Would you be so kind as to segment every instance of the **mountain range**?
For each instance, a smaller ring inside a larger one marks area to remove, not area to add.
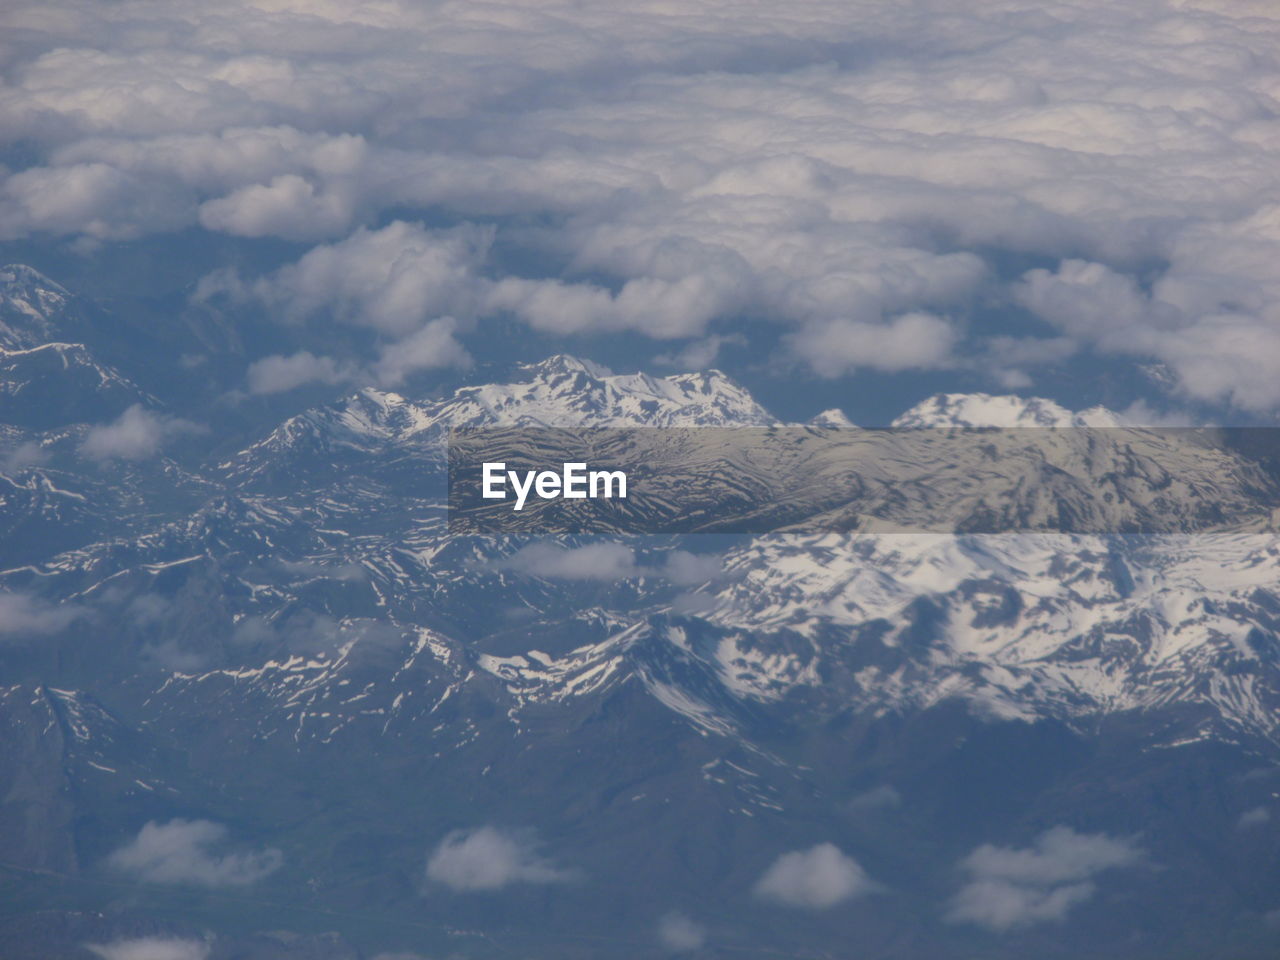
[[[0,268],[0,670],[0,949],[15,960],[94,956],[85,945],[123,938],[188,937],[215,957],[653,957],[1068,958],[1272,957],[1280,946],[1280,820],[1280,541],[1268,528],[1152,534],[977,534],[803,533],[757,535],[486,537],[448,530],[444,442],[459,427],[784,427],[726,374],[627,375],[563,354],[430,397],[366,387],[239,434],[206,424],[151,374],[155,345],[130,353],[128,327],[27,267]],[[947,394],[926,399],[893,422],[897,428],[1121,427],[1120,414],[1025,397]],[[1122,508],[1173,482],[1266,513],[1248,463],[1206,453],[1164,478],[1142,457],[1080,459],[1080,482],[1113,490]],[[449,855],[484,847],[488,873],[449,872]],[[810,427],[852,427],[840,410],[827,410]],[[788,869],[813,868],[787,887]]]

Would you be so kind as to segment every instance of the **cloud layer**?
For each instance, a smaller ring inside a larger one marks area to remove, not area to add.
[[[261,276],[221,277],[221,289],[258,299],[288,319],[325,314],[403,340],[433,321],[504,312],[537,329],[566,333],[624,330],[711,345],[749,318],[780,326],[794,356],[822,376],[949,367],[984,369],[1012,385],[1086,350],[1155,365],[1159,380],[1181,396],[1262,411],[1280,408],[1280,163],[1280,17],[1270,5],[1211,1],[977,0],[972,3],[810,0],[800,5],[696,0],[675,12],[660,2],[585,7],[565,0],[543,3],[339,5],[319,0],[95,4],[82,2],[10,4],[5,12],[0,131],[29,147],[30,161],[0,174],[0,227],[9,238],[40,235],[114,240],[190,228],[311,245],[289,267]],[[434,327],[409,365],[459,362],[457,331]],[[258,371],[258,390],[308,372],[303,361],[271,378]],[[392,360],[371,374],[392,382],[409,371]],[[714,349],[667,352],[697,366]],[[997,332],[984,319],[993,308],[1008,318]],[[335,375],[322,362],[309,367],[319,380]]]

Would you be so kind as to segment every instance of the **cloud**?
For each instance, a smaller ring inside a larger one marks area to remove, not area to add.
[[[164,937],[144,937],[114,941],[108,944],[85,944],[86,948],[103,960],[206,960],[211,951],[210,945],[203,941]]]
[[[726,344],[744,345],[747,341],[740,335],[714,335],[692,342],[675,354],[664,353],[655,357],[655,363],[683,370],[705,370],[714,363],[722,347]]]
[[[308,351],[303,350],[289,356],[277,355],[268,356],[251,364],[247,375],[250,394],[270,394],[286,392],[308,383],[337,383],[349,378],[348,374],[340,371],[337,363],[330,357],[318,357]]]
[[[276,236],[294,240],[311,240],[343,235],[351,223],[354,211],[351,197],[337,191],[318,191],[314,183],[295,174],[284,174],[271,179],[270,184],[256,184],[240,188],[226,196],[205,202],[199,209],[199,222],[208,229],[246,237]]]
[[[1147,293],[1134,277],[1095,262],[1066,260],[1054,271],[1039,269],[1028,272],[1013,292],[1018,301],[1077,341],[1106,352],[1153,358],[1165,364],[1180,392],[1197,400],[1226,401],[1246,409],[1267,410],[1280,406],[1280,381],[1274,375],[1273,357],[1280,356],[1280,315],[1262,293],[1270,287],[1257,286],[1255,291],[1223,283],[1223,276],[1210,274],[1208,265],[1177,261]],[[1274,238],[1258,237],[1257,243],[1280,254],[1280,230],[1277,226]],[[1196,259],[1220,253],[1194,246]],[[1271,292],[1280,294],[1280,283]]]
[[[615,581],[638,575],[640,571],[633,550],[623,544],[603,542],[570,549],[549,543],[534,543],[521,548],[512,556],[493,564],[493,568],[548,579]]]
[[[85,613],[80,606],[70,603],[53,604],[40,598],[23,592],[9,591],[0,591],[0,637],[21,639],[25,637],[54,633],[66,627]]]
[[[823,843],[806,850],[789,852],[778,857],[754,886],[754,892],[757,897],[787,906],[818,910],[830,908],[841,902],[875,892],[878,888],[858,863],[831,843]]]
[[[421,370],[448,367],[468,367],[471,363],[471,357],[455,337],[460,328],[459,322],[451,317],[443,317],[428,322],[412,334],[383,348],[376,366],[377,378],[385,385],[398,385],[411,373]]]
[[[388,621],[371,618],[345,618],[340,620],[322,612],[302,608],[291,610],[273,621],[256,615],[242,616],[237,620],[229,638],[230,643],[242,649],[281,644],[290,654],[306,656],[329,654],[357,645],[362,649],[394,647],[403,641],[403,631]],[[321,577],[339,580],[356,581],[366,579],[368,572],[356,565],[296,563],[281,563],[280,572],[302,579]]]
[[[292,319],[332,315],[401,340],[437,319],[503,312],[536,329],[566,335],[627,330],[660,339],[699,338],[670,360],[694,368],[712,361],[718,336],[783,343],[822,376],[959,367],[1019,388],[1045,366],[1094,352],[1165,367],[1174,391],[1195,400],[1266,412],[1280,408],[1280,289],[1274,266],[1280,246],[1274,102],[1280,15],[1263,3],[1074,0],[1046,15],[1036,0],[803,5],[687,3],[676,17],[660,4],[582,6],[550,0],[534,15],[510,0],[475,5],[256,3],[225,9],[188,0],[163,5],[79,4],[53,17],[35,0],[7,8],[6,75],[0,129],[25,147],[0,175],[0,223],[7,239],[42,235],[114,241],[190,229],[319,245],[279,272],[210,281]],[[1023,308],[997,331],[979,319],[1011,303]]]
[[[215,852],[227,845],[229,832],[225,826],[206,820],[175,819],[165,823],[149,821],[134,839],[107,857],[107,864],[113,869],[149,883],[187,885],[215,888],[251,886],[279,869],[283,862],[281,851],[271,848],[260,851]]]
[[[1271,811],[1265,806],[1257,806],[1241,814],[1237,822],[1238,829],[1246,829],[1268,823],[1271,819]]]
[[[968,923],[999,931],[1042,922],[1062,920],[1073,907],[1093,897],[1097,890],[1093,878],[1105,871],[1137,864],[1143,853],[1127,839],[1114,839],[1102,834],[1082,834],[1062,825],[1043,832],[1028,849],[980,845],[959,864],[970,878],[953,898],[946,916],[949,921]]]
[[[792,344],[797,354],[806,359],[820,376],[837,377],[860,367],[894,372],[910,369],[928,369],[948,366],[958,335],[944,319],[924,313],[910,313],[886,322],[866,322],[837,318],[810,325],[793,337]]]
[[[694,922],[682,913],[672,912],[663,916],[658,923],[657,936],[660,944],[668,950],[674,952],[686,952],[700,949],[706,941],[706,931],[704,927]]]
[[[463,892],[494,891],[515,883],[543,884],[561,882],[569,878],[571,874],[557,868],[538,854],[536,844],[525,834],[485,826],[469,830],[458,830],[447,835],[427,860],[426,875],[429,880]]]
[[[848,807],[851,812],[859,814],[879,810],[891,809],[901,806],[902,802],[901,794],[894,787],[887,785],[880,785],[856,795],[849,800]]]
[[[487,291],[486,306],[489,310],[507,310],[527,322],[532,328],[557,334],[623,330],[638,330],[654,338],[678,338],[701,334],[713,319],[733,311],[743,305],[741,286],[729,278],[694,273],[670,278],[651,276],[628,279],[616,293],[591,283],[567,283],[557,280],[502,279]]]
[[[81,453],[93,460],[121,459],[130,460],[145,459],[156,455],[163,444],[172,437],[196,431],[195,425],[187,421],[147,410],[140,405],[133,404],[111,423],[90,427],[80,446]]]
[[[651,576],[664,579],[677,586],[694,586],[724,578],[725,572],[722,559],[718,556],[675,550],[666,554],[658,566],[648,566],[638,563],[634,550],[624,544],[612,542],[599,542],[576,547],[565,547],[548,541],[525,545],[509,557],[491,563],[488,568],[548,579],[615,581],[637,576]]]
[[[722,558],[707,554],[695,554],[681,550],[675,550],[666,555],[660,575],[677,586],[694,586],[709,581],[715,581],[723,578],[725,574]]]
[[[222,294],[240,300],[256,300],[296,322],[318,315],[400,337],[418,332],[427,319],[444,315],[473,316],[483,287],[476,275],[491,239],[491,232],[472,226],[443,231],[427,231],[421,224],[396,221],[379,230],[360,229],[340,242],[315,247],[297,260],[264,277],[247,282],[232,271],[206,276],[197,291],[198,299]]]
[[[50,455],[38,444],[31,441],[26,441],[19,444],[5,453],[0,454],[0,472],[17,472],[42,465],[48,461]]]
[[[301,579],[325,578],[346,581],[364,581],[368,579],[368,570],[357,562],[328,562],[312,560],[290,561],[281,559],[272,564],[278,570],[291,576]]]

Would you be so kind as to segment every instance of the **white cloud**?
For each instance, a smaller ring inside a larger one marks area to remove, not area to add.
[[[601,542],[570,549],[550,543],[534,543],[521,548],[510,557],[493,565],[495,569],[512,571],[530,576],[552,579],[614,581],[637,575],[640,571],[637,565],[634,550],[620,543]]]
[[[289,391],[308,383],[336,383],[349,378],[347,373],[340,370],[338,365],[331,357],[317,356],[306,350],[287,356],[272,355],[251,363],[247,373],[249,389],[252,394],[270,394]]]
[[[31,161],[0,175],[0,223],[8,235],[82,235],[106,241],[196,226],[241,236],[334,241],[243,290],[293,318],[334,312],[401,339],[431,320],[499,310],[555,334],[633,330],[658,338],[701,337],[679,365],[708,363],[715,337],[742,317],[779,325],[802,360],[825,376],[969,364],[993,352],[982,325],[945,322],[1032,286],[1069,352],[1074,346],[1158,363],[1194,399],[1271,411],[1280,406],[1279,23],[1273,4],[1073,0],[1046,15],[1037,0],[889,0],[787,6],[694,0],[674,16],[665,4],[81,4],[49,13],[47,4],[20,0],[6,8],[6,80],[0,129],[30,147]],[[392,216],[492,224],[451,254],[439,231],[368,229]],[[991,375],[1016,386],[1030,381],[1059,349],[1028,345],[1018,363],[994,363]],[[999,275],[1028,256],[1079,297],[1048,295],[1046,281]],[[1072,261],[1097,265],[1116,279],[1073,274]],[[419,245],[401,274],[395,247]]]
[[[472,316],[482,287],[475,274],[490,240],[489,232],[479,229],[428,231],[419,224],[396,221],[379,230],[361,229],[338,243],[315,247],[296,262],[251,283],[227,275],[207,283],[200,293],[206,297],[216,291],[257,299],[295,321],[319,315],[401,337],[416,332],[427,319],[447,314]]]
[[[674,367],[683,370],[702,370],[712,366],[724,344],[746,344],[746,339],[740,335],[712,335],[689,344],[675,354],[662,354],[654,358],[659,365]]]
[[[42,465],[48,461],[49,455],[39,444],[29,441],[24,441],[0,456],[0,472],[16,472]]]
[[[203,941],[165,937],[144,937],[114,941],[108,944],[85,944],[87,949],[103,960],[206,960],[211,951],[210,945]]]
[[[695,554],[681,550],[674,550],[665,557],[660,575],[675,585],[684,586],[694,586],[705,582],[718,580],[724,577],[725,573],[722,558],[708,554]]]
[[[565,881],[571,874],[557,868],[538,854],[536,846],[527,835],[487,826],[469,830],[454,831],[444,838],[428,860],[425,874],[429,880],[463,892],[492,891],[517,883],[543,884]]]
[[[657,936],[660,944],[668,950],[674,952],[686,952],[700,949],[706,941],[706,929],[680,912],[672,912],[663,916],[658,923]]]
[[[1226,265],[1215,271],[1214,258],[1226,258],[1226,241],[1212,246],[1183,240],[1189,256],[1179,257],[1149,293],[1141,289],[1136,279],[1097,262],[1066,260],[1055,271],[1031,270],[1013,293],[1022,304],[1078,341],[1106,352],[1154,358],[1167,366],[1181,392],[1198,400],[1227,401],[1245,409],[1266,410],[1280,406],[1280,377],[1276,377],[1275,358],[1280,356],[1280,310],[1270,298],[1280,295],[1280,282],[1243,284],[1231,277],[1240,272]],[[1258,246],[1280,256],[1280,225],[1263,224],[1264,230],[1241,230]]]
[[[397,385],[415,371],[447,367],[468,367],[471,363],[470,355],[455,337],[461,328],[459,322],[451,317],[442,317],[428,322],[411,334],[382,348],[376,367],[377,378],[385,385]]]
[[[1241,829],[1246,829],[1268,823],[1272,819],[1270,810],[1265,806],[1257,806],[1241,814],[1237,822],[1237,827]]]
[[[318,190],[312,182],[295,174],[283,174],[273,178],[269,184],[255,184],[240,188],[226,196],[205,202],[199,209],[200,224],[208,229],[246,237],[276,236],[294,240],[312,240],[342,235],[349,227],[354,214],[352,198],[339,190]]]
[[[1042,922],[1062,920],[1071,908],[1093,897],[1097,890],[1093,878],[1107,870],[1134,865],[1140,861],[1143,854],[1127,839],[1114,839],[1101,834],[1082,834],[1062,825],[1043,832],[1028,849],[982,845],[960,862],[969,879],[952,900],[947,915],[948,921],[969,923],[999,931]]]
[[[662,578],[677,586],[693,586],[725,577],[723,562],[719,556],[677,550],[667,553],[659,566],[640,565],[632,548],[617,542],[596,542],[577,547],[567,547],[549,542],[527,544],[508,557],[490,564],[491,569],[512,571],[525,575],[549,579],[614,581],[636,576],[652,576]]]
[[[283,861],[281,851],[270,848],[259,851],[247,850],[218,853],[228,844],[229,832],[225,826],[206,820],[175,819],[166,823],[148,822],[134,839],[111,854],[106,861],[111,868],[149,883],[188,885],[216,888],[250,886],[279,869]]]
[[[743,305],[738,285],[729,280],[692,273],[670,279],[659,277],[641,277],[628,280],[616,294],[590,283],[566,283],[556,280],[502,279],[487,292],[486,307],[511,311],[535,329],[558,333],[575,333],[587,331],[637,330],[656,338],[677,338],[701,334],[714,318],[730,313]]]
[[[831,843],[822,843],[809,849],[790,852],[779,856],[754,886],[755,896],[787,906],[818,910],[830,908],[841,902],[875,892],[878,888],[858,863]]]
[[[28,593],[12,591],[0,591],[0,637],[20,638],[52,633],[64,628],[84,613],[83,609],[76,604],[68,603],[52,604]]]
[[[836,377],[860,367],[891,371],[937,368],[948,365],[958,337],[951,325],[941,318],[923,313],[912,313],[897,317],[887,322],[864,322],[838,318],[809,325],[792,339],[794,349],[823,377]]]
[[[856,813],[862,813],[899,807],[902,803],[902,798],[899,792],[894,787],[887,785],[880,785],[858,794],[851,798],[848,804],[850,811]]]
[[[145,459],[156,455],[163,444],[172,437],[196,430],[195,426],[184,420],[153,412],[135,403],[111,423],[90,427],[80,446],[81,454],[95,460],[119,459],[132,460]]]

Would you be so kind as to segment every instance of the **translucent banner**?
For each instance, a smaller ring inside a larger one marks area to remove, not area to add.
[[[1018,428],[1010,429],[638,428],[571,429],[496,427],[454,431],[449,443],[449,523],[451,532],[504,534],[585,533],[954,532],[1158,533],[1276,529],[1280,516],[1280,430],[1268,428]]]

